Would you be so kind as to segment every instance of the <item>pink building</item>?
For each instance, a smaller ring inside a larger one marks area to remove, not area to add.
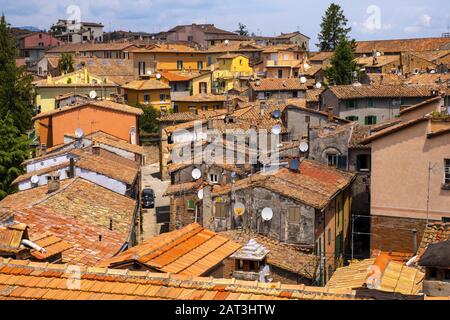
[[[35,62],[39,60],[44,54],[47,49],[63,44],[63,42],[58,40],[49,34],[44,32],[35,32],[26,34],[17,38],[17,47],[20,52],[20,57],[28,58],[28,62]]]

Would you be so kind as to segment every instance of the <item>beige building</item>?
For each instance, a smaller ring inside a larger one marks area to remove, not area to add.
[[[402,110],[400,116],[400,120],[393,125],[372,135],[363,142],[371,145],[372,150],[371,187],[371,248],[397,252],[414,253],[421,238],[425,227],[428,221],[437,221],[450,217],[450,117],[447,111],[443,111],[444,100],[438,97],[425,102]]]

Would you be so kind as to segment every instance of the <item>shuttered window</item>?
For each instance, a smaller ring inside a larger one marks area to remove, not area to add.
[[[218,218],[226,218],[227,216],[228,208],[226,204],[224,203],[216,203],[215,206],[215,217]]]
[[[299,207],[289,207],[288,212],[288,219],[289,223],[296,223],[296,224],[300,223],[301,215],[301,211]]]

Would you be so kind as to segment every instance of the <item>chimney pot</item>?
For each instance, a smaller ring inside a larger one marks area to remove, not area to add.
[[[47,184],[48,188],[48,193],[52,193],[60,189],[60,182],[59,175],[57,172],[53,172],[48,176],[48,180]]]
[[[333,122],[334,118],[334,108],[332,107],[328,107],[327,113],[328,115],[328,122]]]

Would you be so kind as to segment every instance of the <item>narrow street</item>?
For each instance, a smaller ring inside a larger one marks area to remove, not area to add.
[[[168,231],[170,204],[170,198],[162,196],[169,185],[169,182],[164,182],[160,180],[159,169],[159,163],[147,165],[141,167],[142,187],[143,189],[148,188],[153,189],[155,194],[155,208],[149,209],[143,209],[142,219],[143,231],[141,237],[141,241],[158,235]]]

